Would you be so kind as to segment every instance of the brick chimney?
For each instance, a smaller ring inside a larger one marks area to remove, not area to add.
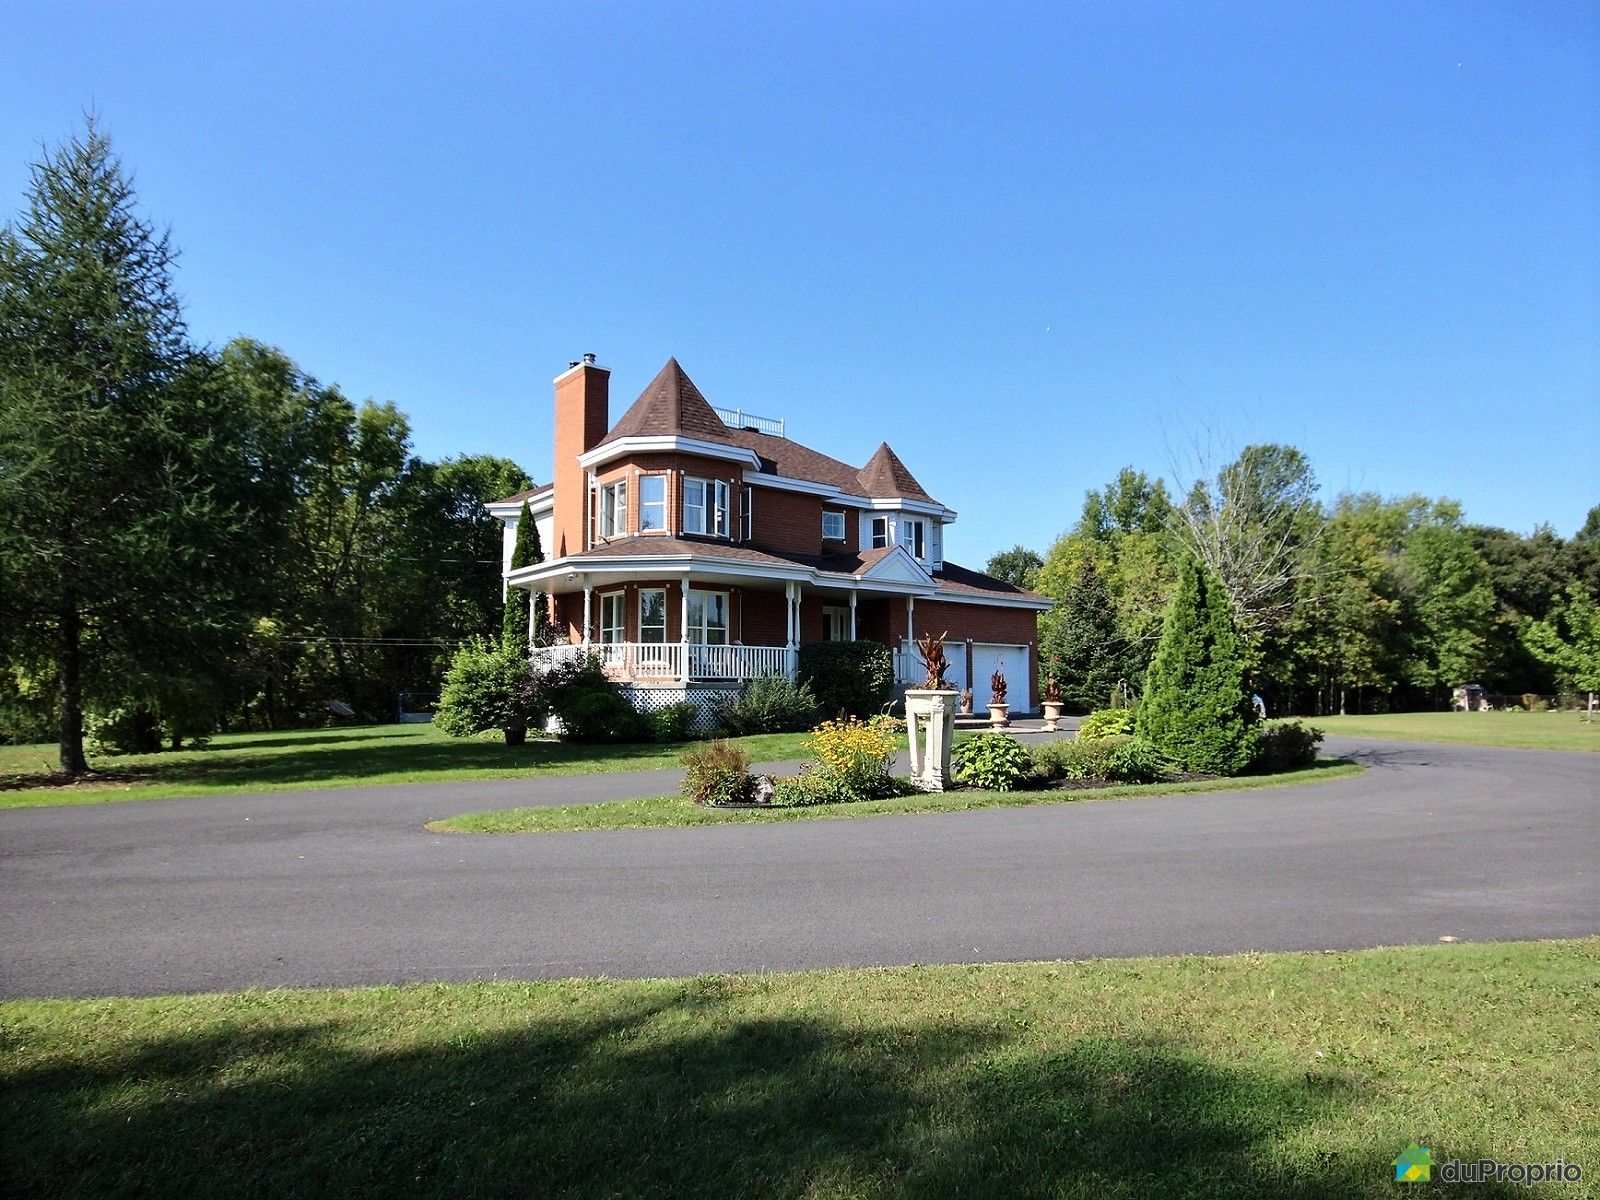
[[[596,365],[594,354],[586,354],[553,381],[555,398],[552,537],[554,558],[584,552],[586,470],[578,463],[578,456],[597,445],[609,429],[608,396],[609,370]]]

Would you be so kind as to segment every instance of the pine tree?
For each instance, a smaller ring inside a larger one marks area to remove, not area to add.
[[[530,606],[533,613],[533,644],[543,645],[549,640],[548,619],[543,598],[523,588],[511,587],[507,593],[503,618],[502,641],[505,646],[526,656],[529,648]],[[512,570],[541,563],[544,559],[540,537],[528,503],[525,499],[520,510],[510,566]]]
[[[1054,675],[1062,690],[1063,699],[1072,707],[1090,710],[1105,707],[1118,681],[1133,679],[1139,668],[1139,656],[1121,628],[1114,602],[1092,560],[1085,557],[1059,609],[1049,617],[1041,637],[1041,655],[1047,665],[1045,673]]]
[[[216,671],[245,628],[253,513],[245,421],[218,385],[214,361],[190,348],[171,274],[175,256],[167,237],[136,215],[134,191],[93,120],[84,133],[34,165],[25,211],[0,232],[0,562],[1,648],[12,665],[53,683],[61,770],[84,773],[84,706],[91,700],[110,705],[181,695],[207,670]]]
[[[1180,565],[1179,585],[1166,613],[1161,639],[1147,674],[1144,695],[1136,716],[1136,731],[1187,772],[1235,775],[1251,766],[1260,736],[1257,717],[1245,683],[1245,666],[1223,587],[1195,559],[1186,556]]]

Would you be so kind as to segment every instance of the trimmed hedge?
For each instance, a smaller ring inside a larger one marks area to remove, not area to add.
[[[894,671],[892,650],[885,644],[870,640],[860,640],[853,642],[821,642],[801,647],[799,653],[799,681],[810,687],[822,712],[830,716],[841,713],[864,718],[878,714],[894,695]]]

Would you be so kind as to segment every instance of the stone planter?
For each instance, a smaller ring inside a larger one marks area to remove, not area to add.
[[[949,774],[954,718],[958,695],[954,690],[906,689],[905,703],[912,770],[911,783],[923,791],[940,792],[944,791]]]
[[[1009,703],[992,703],[988,706],[990,717],[990,725],[995,728],[1004,728],[1009,726]]]
[[[1063,714],[1064,702],[1043,701],[1043,712],[1046,730],[1052,732],[1058,731],[1059,722]]]

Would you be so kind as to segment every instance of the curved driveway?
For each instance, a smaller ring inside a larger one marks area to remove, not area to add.
[[[467,810],[664,793],[670,772],[299,792],[0,811],[0,996],[139,994],[289,985],[320,986],[425,980],[624,975],[1280,949],[1344,948],[1398,943],[1600,934],[1600,755],[1331,740],[1327,751],[1359,758],[1371,768],[1362,776],[1302,787],[917,816],[578,834],[486,836],[430,834],[424,821]]]

